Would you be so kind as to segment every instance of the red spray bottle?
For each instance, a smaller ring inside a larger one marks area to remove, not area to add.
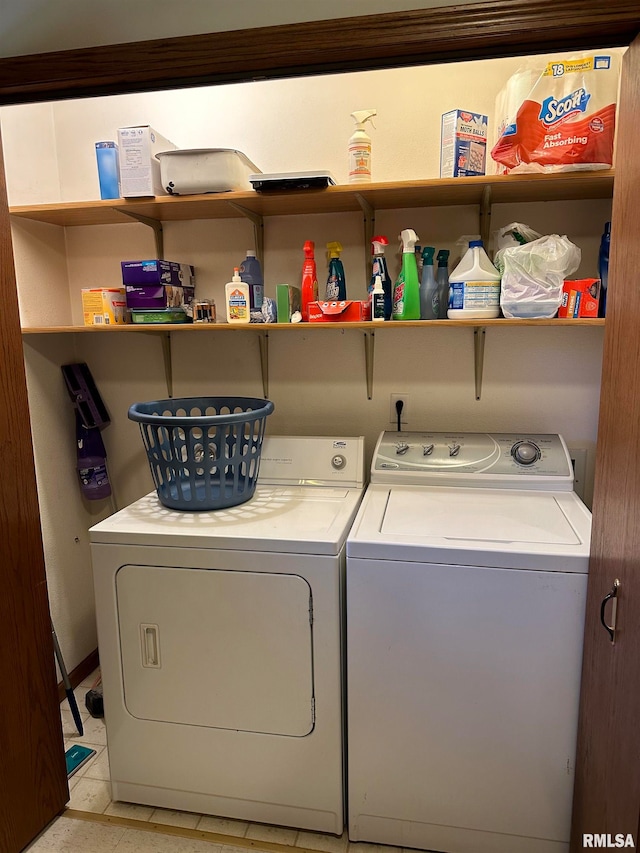
[[[313,241],[306,241],[303,248],[305,258],[302,270],[301,293],[301,308],[302,318],[304,322],[308,322],[309,318],[309,303],[318,300],[318,286],[316,265],[314,255],[315,245]]]

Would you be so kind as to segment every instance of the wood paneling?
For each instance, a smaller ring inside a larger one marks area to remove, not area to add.
[[[11,853],[20,850],[65,806],[68,794],[61,723],[56,686],[53,645],[48,602],[31,436],[10,229],[0,144],[0,328],[0,449],[2,465],[0,481],[0,575],[2,586],[0,600],[0,852]]]
[[[596,472],[593,507],[593,528],[584,651],[580,725],[574,807],[573,851],[583,850],[581,833],[633,833],[636,841],[640,800],[640,352],[640,216],[638,212],[638,188],[640,184],[640,159],[638,155],[638,133],[640,129],[640,41],[635,42],[625,56],[617,144],[617,162],[624,167],[617,176],[614,194],[609,280]],[[617,577],[621,583],[618,596],[616,644],[612,644],[600,621],[600,604]]]
[[[0,104],[8,104],[174,88],[219,83],[464,60],[628,44],[640,29],[640,10],[635,0],[493,0],[472,5],[455,5],[442,10],[417,10],[352,18],[327,20],[280,26],[147,41],[0,59]]]

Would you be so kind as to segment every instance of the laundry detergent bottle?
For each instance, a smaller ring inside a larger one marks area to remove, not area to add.
[[[449,319],[489,319],[498,318],[500,314],[500,274],[491,262],[485,251],[481,240],[469,242],[469,248],[449,277],[449,299],[447,315]]]
[[[302,269],[301,288],[301,308],[302,318],[304,322],[308,322],[309,316],[309,303],[318,300],[318,288],[316,264],[314,255],[315,249],[315,245],[313,241],[306,241],[303,248],[304,256],[304,260]]]
[[[328,274],[325,298],[328,301],[337,301],[346,300],[346,282],[343,264],[340,257],[343,248],[340,243],[335,241],[326,244],[328,259]]]
[[[437,257],[438,265],[436,275],[436,279],[438,287],[438,298],[439,310],[438,319],[447,319],[448,304],[449,298],[449,274],[448,270],[449,254],[449,250],[439,250]]]
[[[245,258],[239,267],[239,271],[241,280],[249,285],[250,304],[250,308],[258,310],[262,307],[264,292],[264,285],[263,276],[260,263],[254,251],[248,250]]]
[[[433,265],[435,251],[435,247],[424,247],[422,251],[422,259],[423,263],[420,287],[420,318],[424,320],[434,320],[439,318],[439,293]]]
[[[395,283],[393,300],[392,315],[392,320],[420,320],[420,290],[415,253],[415,245],[419,238],[415,231],[411,229],[406,229],[401,232],[402,250],[402,264],[400,273]]]
[[[392,282],[388,272],[387,264],[385,256],[385,248],[388,244],[388,240],[386,236],[382,235],[372,237],[372,253],[373,257],[372,266],[372,274],[368,292],[371,293],[375,287],[376,277],[380,277],[382,284],[384,295],[384,320],[390,320],[392,313],[392,301],[393,291]]]

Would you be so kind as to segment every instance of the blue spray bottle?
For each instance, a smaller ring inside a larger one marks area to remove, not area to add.
[[[608,271],[610,248],[611,222],[606,222],[601,239],[598,261],[598,274],[601,281],[601,289],[598,316],[605,317],[606,313],[606,309],[608,282]]]
[[[386,260],[384,252],[384,247],[389,244],[386,236],[380,235],[372,237],[372,253],[373,257],[372,266],[372,274],[369,289],[370,294],[375,287],[376,275],[381,278],[384,295],[384,320],[390,320],[392,312],[392,297],[393,289],[391,280],[388,272]]]
[[[335,241],[326,244],[328,259],[328,274],[325,298],[328,301],[332,300],[339,301],[346,300],[346,282],[344,270],[340,255],[343,247],[340,243]]]
[[[449,279],[448,264],[450,252],[444,249],[438,251],[437,258],[438,264],[436,276],[438,287],[438,298],[439,308],[438,319],[447,319],[447,315],[449,296]]]

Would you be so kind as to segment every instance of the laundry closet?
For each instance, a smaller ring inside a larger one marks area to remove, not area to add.
[[[488,325],[479,383],[475,327],[395,327],[376,330],[375,349],[363,329],[212,330],[163,333],[145,329],[110,334],[70,330],[81,323],[80,288],[118,285],[121,259],[156,256],[155,232],[144,223],[59,225],[52,219],[15,215],[12,225],[52,616],[73,668],[96,648],[87,529],[114,510],[112,505],[83,504],[76,482],[72,414],[61,379],[60,365],[85,360],[90,366],[113,420],[104,435],[116,506],[125,506],[152,488],[137,428],[126,419],[127,406],[138,400],[209,393],[267,395],[277,406],[268,428],[276,434],[364,434],[370,455],[379,431],[391,425],[390,396],[401,391],[409,401],[408,428],[447,429],[462,422],[467,430],[532,428],[539,432],[562,432],[570,448],[583,452],[584,497],[590,503],[593,486],[604,325]],[[379,124],[373,132],[373,182],[421,182],[438,176],[440,114],[458,106],[493,115],[495,95],[522,60],[498,60],[224,86],[2,108],[1,116],[10,207],[62,206],[97,199],[94,141],[113,137],[119,126],[148,122],[182,148],[214,146],[240,148],[265,172],[322,167],[332,171],[340,183],[346,182],[346,149],[352,109],[376,106]],[[362,209],[263,217],[265,292],[279,282],[298,283],[304,240],[313,238],[319,246],[339,238],[352,298],[364,298],[368,278],[366,234]],[[582,249],[581,277],[595,276],[601,228],[611,217],[611,185],[595,180],[586,191],[543,194],[490,204],[491,229],[519,220],[543,232],[566,234]],[[249,218],[217,216],[163,223],[164,256],[195,265],[198,293],[223,305],[223,287],[232,268],[256,242],[255,224]],[[392,247],[401,228],[412,226],[424,241],[454,250],[458,238],[481,232],[482,202],[405,201],[399,192],[397,204],[375,209],[375,231],[388,234]],[[398,258],[390,253],[391,273],[397,274]],[[287,115],[287,135],[278,131]],[[419,107],[414,92],[425,93]]]

